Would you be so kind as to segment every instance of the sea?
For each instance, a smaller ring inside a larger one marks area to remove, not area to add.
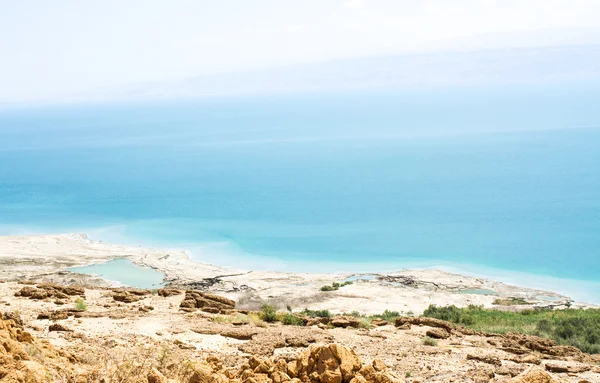
[[[192,259],[228,267],[303,272],[370,272],[420,268],[439,268],[564,293],[577,300],[600,303],[600,83],[568,83],[434,88],[387,91],[354,91],[313,94],[263,95],[176,100],[36,105],[0,108],[0,235],[82,232],[94,239],[122,244],[188,249]]]

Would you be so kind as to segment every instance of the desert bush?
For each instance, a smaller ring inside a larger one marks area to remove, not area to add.
[[[304,325],[304,321],[299,317],[291,313],[285,313],[281,319],[281,322],[285,325],[289,325],[302,326]]]
[[[375,316],[382,319],[384,320],[391,321],[392,321],[401,316],[401,314],[397,311],[393,311],[385,310],[381,315]]]
[[[331,317],[331,313],[327,310],[313,310],[305,309],[302,312],[303,315],[308,316],[314,317],[327,318]]]
[[[327,292],[338,290],[339,287],[337,288],[331,285],[325,285],[320,288],[320,291]]]
[[[76,298],[75,301],[75,308],[79,310],[87,310],[87,305],[83,299],[81,298]]]
[[[269,305],[263,305],[261,308],[261,319],[265,321],[266,322],[273,322],[277,320],[277,314],[276,310],[273,306]]]
[[[438,343],[437,340],[434,339],[430,337],[427,336],[422,339],[422,344],[428,346],[437,346]]]

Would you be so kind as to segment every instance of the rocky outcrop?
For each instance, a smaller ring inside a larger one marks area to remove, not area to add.
[[[225,370],[216,358],[210,359],[205,363],[195,366],[188,383],[218,382],[222,383],[233,382],[282,383],[286,382],[295,383],[397,383],[402,381],[395,377],[381,360],[374,360],[371,364],[363,365],[359,357],[353,350],[338,344],[328,344],[330,345],[314,346],[304,351],[294,360],[288,362],[283,359],[274,360],[267,358],[251,357],[238,371]]]
[[[351,327],[358,328],[360,324],[360,319],[355,317],[349,316],[335,316],[337,317],[333,317],[330,323],[335,327],[339,327],[344,328]]]
[[[70,332],[73,331],[66,326],[62,324],[58,323],[55,323],[49,326],[49,331],[52,332]]]
[[[422,325],[437,328],[441,328],[447,331],[447,332],[451,332],[454,327],[452,323],[445,321],[433,318],[423,317],[400,317],[396,319],[395,324],[396,327],[406,327],[406,324],[413,325]]]
[[[548,373],[538,367],[533,367],[522,374],[508,381],[510,383],[562,383],[562,381],[555,378]]]
[[[472,360],[481,362],[497,366],[502,366],[502,362],[498,357],[491,355],[481,355],[467,354],[467,360]]]
[[[0,314],[0,319],[2,319],[6,321],[11,320],[13,321],[16,326],[22,329],[24,324],[23,321],[18,312],[4,312],[1,316]]]
[[[229,313],[235,309],[235,302],[227,298],[221,296],[210,294],[195,290],[187,290],[184,298],[180,305],[180,308],[185,311],[192,311],[198,309],[211,313],[220,313],[225,314]]]
[[[182,294],[182,291],[175,289],[163,288],[165,289],[159,289],[157,292],[158,295],[164,297],[168,297]]]
[[[139,301],[145,298],[144,297],[153,294],[150,290],[126,289],[112,289],[112,296],[114,300],[119,302],[126,303],[131,303]]]
[[[35,287],[28,285],[15,293],[15,296],[20,297],[27,297],[31,299],[38,300],[49,298],[64,299],[73,296],[79,296],[85,298],[85,290],[83,287],[69,286],[59,286],[59,285],[44,283],[46,284],[39,284]]]
[[[23,330],[16,324],[14,320],[0,320],[0,382],[19,383],[42,383],[48,380],[49,370],[58,371],[64,370],[64,366],[69,366],[69,360],[74,358],[69,353],[56,351],[48,342],[39,342],[29,333]],[[37,354],[43,356],[43,364],[36,358]],[[32,353],[30,356],[29,349]]]
[[[445,339],[449,338],[451,334],[449,332],[442,328],[432,328],[426,332],[426,335],[432,338],[437,339]]]

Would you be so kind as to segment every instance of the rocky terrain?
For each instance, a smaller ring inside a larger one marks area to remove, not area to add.
[[[302,321],[298,325],[283,325],[280,312],[277,319],[269,323],[262,313],[240,309],[234,300],[203,291],[176,289],[145,290],[55,285],[50,283],[2,282],[0,286],[0,345],[0,382],[105,382],[191,383],[212,382],[268,383],[275,382],[337,383],[388,382],[424,383],[428,382],[503,383],[600,383],[600,355],[588,355],[573,347],[561,346],[547,339],[519,334],[498,335],[478,332],[440,320],[407,316],[398,318],[391,323],[382,319],[366,324],[351,316],[316,317],[299,313],[294,316]]]

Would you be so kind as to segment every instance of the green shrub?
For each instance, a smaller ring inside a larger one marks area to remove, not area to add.
[[[81,298],[76,298],[75,301],[75,308],[78,310],[87,310],[87,305],[83,299]]]
[[[464,309],[460,309],[453,305],[444,307],[438,307],[434,305],[430,305],[424,312],[422,316],[435,318],[454,323],[458,324],[467,325],[473,324],[473,320]],[[474,310],[475,306],[472,307]]]
[[[422,339],[422,341],[423,345],[430,346],[437,346],[437,340],[434,339],[430,337],[427,336]]]
[[[359,323],[359,328],[371,329],[372,327],[372,319],[365,317],[361,317]]]
[[[304,325],[304,321],[299,317],[293,314],[289,313],[285,313],[280,321],[285,325],[303,326]]]
[[[331,317],[331,313],[327,310],[315,310],[303,309],[305,310],[301,313],[307,316],[314,317],[327,318]]]
[[[276,321],[277,317],[277,313],[275,308],[273,306],[267,305],[263,305],[261,309],[261,319],[265,321],[266,322],[272,322]]]
[[[320,288],[321,291],[325,291],[326,292],[339,290],[339,288],[352,284],[352,282],[348,281],[342,283],[334,282],[330,285],[325,285]]]
[[[378,317],[384,320],[388,321],[392,321],[401,316],[400,312],[394,311],[385,310],[381,315],[377,316]]]
[[[508,332],[515,332],[545,337],[554,340],[561,345],[567,345],[576,347],[587,353],[600,353],[600,309],[566,309],[562,310],[542,309],[531,309],[514,312],[490,309],[485,309],[480,306],[470,306],[466,308],[458,308],[454,306],[442,307],[431,306],[424,312],[423,316],[436,318],[463,325],[478,331],[504,334]]]

